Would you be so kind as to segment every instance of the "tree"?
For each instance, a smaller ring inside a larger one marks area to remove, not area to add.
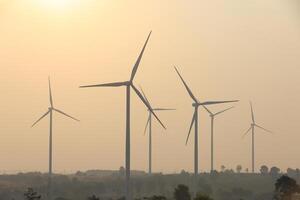
[[[285,175],[284,175],[277,179],[277,180],[275,184],[275,192],[274,199],[277,200],[290,200],[292,197],[292,195],[299,191],[299,187],[294,179],[291,178]]]
[[[267,166],[266,165],[262,165],[260,169],[261,174],[264,175],[268,174],[269,172],[269,170]]]
[[[191,196],[189,192],[189,189],[186,185],[180,184],[175,188],[174,192],[174,196],[175,200],[191,200]]]
[[[288,168],[287,171],[287,175],[290,177],[296,177],[296,170],[292,169],[293,168]]]
[[[270,171],[271,176],[275,178],[278,177],[280,170],[280,169],[274,166],[274,167],[271,168]]]
[[[125,169],[122,165],[119,169],[119,175],[121,176],[125,176]]]
[[[100,200],[100,198],[94,195],[93,195],[89,197],[88,196],[88,200]]]
[[[248,173],[249,171],[248,167],[247,169],[246,167],[245,172]]]
[[[189,175],[189,173],[184,170],[181,170],[180,174],[183,175]]]
[[[203,194],[198,193],[194,199],[195,200],[213,200],[210,196]]]
[[[296,175],[297,179],[299,179],[300,171],[297,167],[296,169]]]
[[[37,195],[39,194],[32,189],[34,188],[28,188],[26,192],[24,194],[26,200],[37,200],[41,199],[41,195]]]
[[[224,172],[226,168],[224,165],[221,165],[221,172]]]
[[[236,169],[237,173],[240,173],[242,170],[242,166],[241,165],[237,165]]]

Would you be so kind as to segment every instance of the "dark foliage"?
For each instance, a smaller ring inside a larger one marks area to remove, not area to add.
[[[291,178],[285,175],[283,175],[276,181],[275,186],[275,192],[274,199],[277,200],[291,200],[293,195],[297,192],[299,191],[299,187],[294,179]]]
[[[175,200],[191,200],[191,196],[189,192],[189,188],[185,185],[179,184],[181,185],[179,185],[175,188],[174,195]]]
[[[26,192],[24,194],[25,199],[28,200],[37,200],[41,199],[41,195],[38,195],[37,192],[35,192],[32,188],[28,188]]]

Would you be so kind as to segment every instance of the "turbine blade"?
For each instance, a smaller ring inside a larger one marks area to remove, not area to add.
[[[100,84],[90,85],[80,86],[80,88],[95,87],[117,87],[124,86],[128,85],[128,82],[114,82],[112,83],[108,83]]]
[[[34,126],[46,116],[49,114],[50,110],[48,110],[45,114],[40,117],[31,127],[33,127]]]
[[[202,105],[209,114],[213,115],[213,113],[204,105]]]
[[[254,124],[255,126],[267,132],[272,133],[273,133],[273,132],[262,127],[256,124]]]
[[[152,109],[151,107],[144,98],[143,96],[137,88],[132,84],[131,85],[132,87],[138,96],[146,106],[149,110],[154,116],[164,129],[166,129],[166,127],[164,125]]]
[[[67,114],[60,110],[54,108],[52,109],[59,113],[68,117],[76,121],[81,121]]]
[[[242,138],[244,138],[247,134],[252,128],[252,126],[243,134]]]
[[[53,102],[52,95],[51,86],[50,77],[48,77],[49,87],[49,92],[50,104],[52,108],[53,106]]]
[[[193,116],[189,130],[188,135],[186,141],[186,145],[187,145],[189,138],[193,125],[195,121],[195,111],[193,115]]]
[[[255,124],[254,114],[253,109],[252,102],[250,100],[251,113],[252,118],[252,122]]]
[[[172,111],[177,109],[169,108],[155,108],[152,110],[157,111]]]
[[[237,102],[240,100],[234,100],[230,101],[208,101],[200,103],[198,104],[201,105],[208,105],[219,104],[228,103]]]
[[[148,42],[152,32],[151,30],[142,49],[134,66],[132,72],[130,80],[132,82],[135,76],[138,69],[138,67],[142,58],[144,52]]]
[[[147,120],[147,121],[144,131],[144,136],[146,134],[147,128],[149,124],[150,120],[150,115]]]
[[[145,99],[149,105],[151,105],[144,92],[141,86],[139,86],[142,93]]]
[[[235,107],[233,106],[231,107],[216,113],[213,115],[215,116],[225,112]]]
[[[186,89],[190,96],[194,101],[195,102],[197,103],[198,101],[191,91],[190,89],[184,80],[176,67],[174,67],[176,71],[184,85]]]

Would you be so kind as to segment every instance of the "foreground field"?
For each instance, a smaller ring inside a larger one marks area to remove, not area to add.
[[[178,174],[167,174],[169,175],[158,174],[148,175],[144,172],[134,171],[132,178],[132,182],[133,194],[135,198],[141,198],[156,195],[161,195],[169,198],[173,198],[174,189],[177,185],[182,184],[188,186],[192,196],[198,193],[210,195],[215,200],[237,200],[242,199],[246,200],[251,199],[260,200],[271,199],[274,192],[274,185],[280,174],[273,175],[269,174],[232,173],[217,173],[211,174],[205,173],[201,174],[196,178],[190,174],[185,172]],[[86,199],[90,196],[95,195],[103,199],[116,199],[121,198],[124,193],[124,177],[122,171],[108,171],[93,170],[85,172],[77,172],[76,174],[64,175],[55,175],[53,181],[53,191],[55,198],[61,199],[80,200]],[[42,195],[42,199],[45,199],[47,180],[47,174],[37,173],[25,173],[27,174],[7,175],[0,175],[0,199],[13,199],[18,200],[24,199],[24,192],[30,187]]]

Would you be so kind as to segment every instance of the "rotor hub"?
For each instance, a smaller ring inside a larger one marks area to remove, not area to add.
[[[199,104],[198,104],[194,102],[193,104],[192,102],[192,106],[196,108],[199,107]]]

